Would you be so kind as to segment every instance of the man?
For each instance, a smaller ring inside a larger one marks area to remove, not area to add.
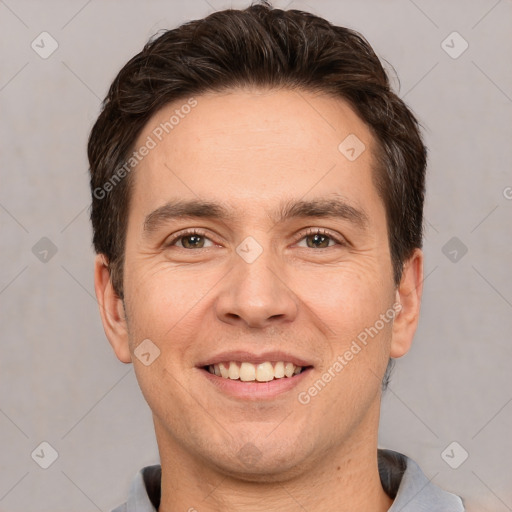
[[[263,3],[243,10],[222,11],[164,33],[126,64],[114,81],[89,139],[94,240],[96,252],[95,287],[106,334],[119,360],[133,363],[141,389],[152,411],[161,465],[145,468],[136,476],[127,502],[115,511],[337,511],[462,511],[461,499],[434,486],[411,459],[394,451],[376,449],[381,395],[389,377],[390,361],[408,352],[418,321],[423,277],[422,218],[426,153],[414,116],[389,87],[387,76],[370,46],[359,34],[302,11],[281,11]]]

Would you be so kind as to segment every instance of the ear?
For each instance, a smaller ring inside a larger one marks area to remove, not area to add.
[[[99,307],[101,317],[105,333],[117,357],[121,362],[128,363],[132,362],[128,340],[128,333],[124,309],[122,300],[115,291],[112,285],[110,273],[107,263],[107,258],[102,254],[96,255],[94,277],[95,285],[95,291]]]
[[[419,249],[415,249],[411,257],[405,262],[401,279],[396,292],[396,301],[400,308],[395,316],[393,324],[393,330],[390,355],[393,359],[401,357],[409,351],[418,324],[419,318],[423,284],[423,252]]]

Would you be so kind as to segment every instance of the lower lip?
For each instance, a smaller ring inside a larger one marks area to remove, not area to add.
[[[312,368],[307,368],[299,374],[289,377],[285,377],[267,382],[246,382],[239,380],[226,379],[213,374],[206,370],[200,369],[201,373],[214,385],[223,393],[232,397],[248,400],[259,400],[272,399],[282,394],[291,390],[303,381]]]

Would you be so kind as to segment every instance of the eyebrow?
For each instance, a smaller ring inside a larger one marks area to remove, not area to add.
[[[293,218],[340,218],[348,221],[360,228],[366,228],[369,223],[368,215],[362,210],[347,203],[342,197],[334,199],[316,199],[308,201],[300,200],[292,200],[284,202],[275,214],[269,214],[270,219],[277,224]],[[158,230],[162,225],[179,218],[205,218],[224,221],[232,221],[239,218],[238,214],[229,210],[220,203],[200,200],[178,200],[169,202],[147,215],[144,222],[143,232],[148,235]]]

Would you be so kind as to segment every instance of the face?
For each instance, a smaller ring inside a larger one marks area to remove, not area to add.
[[[349,106],[340,100],[305,92],[248,90],[197,96],[193,108],[183,108],[186,100],[166,106],[151,119],[135,145],[138,149],[151,138],[156,143],[134,170],[127,232],[124,271],[125,307],[111,290],[102,256],[97,259],[96,287],[107,334],[120,360],[133,362],[140,387],[152,411],[160,450],[170,449],[186,458],[221,471],[253,478],[306,470],[310,465],[377,432],[381,381],[390,355],[397,358],[407,350],[415,327],[421,280],[421,254],[417,251],[405,270],[402,287],[394,286],[384,205],[372,180],[374,142],[368,129]],[[159,139],[156,130],[178,110],[180,120]]]

